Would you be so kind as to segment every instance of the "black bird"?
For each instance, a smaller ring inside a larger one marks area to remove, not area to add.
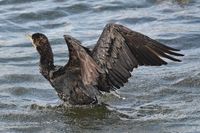
[[[102,33],[93,50],[91,50],[81,45],[80,41],[68,35],[64,35],[64,38],[67,44],[69,52],[69,60],[67,64],[63,66],[55,66],[54,64],[53,53],[48,39],[45,35],[40,33],[36,33],[30,36],[33,44],[37,50],[40,56],[40,72],[50,83],[54,87],[57,92],[59,97],[64,101],[74,105],[94,104],[98,103],[97,96],[103,92],[109,92],[118,89],[124,85],[128,80],[131,76],[131,71],[139,66],[158,66],[165,65],[168,63],[162,59],[165,58],[175,61],[180,62],[180,60],[173,57],[174,56],[184,56],[176,51],[180,51],[179,50],[165,45],[142,34],[134,31],[124,26],[117,24],[107,24]]]

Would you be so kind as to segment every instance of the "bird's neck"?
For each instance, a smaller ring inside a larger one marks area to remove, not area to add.
[[[50,80],[49,76],[49,72],[54,69],[54,65],[53,54],[50,48],[49,51],[45,51],[45,53],[41,54],[40,57],[40,65],[39,63],[40,67],[40,71],[43,76],[48,80]]]

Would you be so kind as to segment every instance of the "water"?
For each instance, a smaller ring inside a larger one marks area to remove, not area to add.
[[[200,0],[139,0],[105,0],[101,1],[89,0],[85,1],[71,0],[66,1],[62,0],[0,0],[0,132],[10,132],[14,133],[29,132],[38,133],[51,132],[115,132],[119,133],[123,132],[154,133],[195,133],[200,132],[200,63]],[[182,49],[181,53],[185,54],[181,63],[176,63],[169,61],[168,66],[156,67],[141,67],[133,72],[133,76],[125,86],[117,92],[124,98],[119,98],[113,95],[107,95],[102,98],[109,106],[102,105],[95,107],[63,107],[54,90],[44,78],[40,74],[38,68],[38,54],[29,41],[25,37],[26,33],[42,32],[49,37],[55,56],[56,64],[62,65],[66,63],[68,59],[68,54],[67,47],[63,39],[63,34],[69,34],[79,39],[86,46],[93,46],[97,40],[104,26],[109,22],[113,22],[123,24],[136,31],[141,32],[172,47]]]

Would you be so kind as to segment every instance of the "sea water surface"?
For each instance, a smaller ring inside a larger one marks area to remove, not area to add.
[[[103,1],[92,0],[0,0],[0,132],[5,133],[21,133],[25,132],[34,133],[90,132],[95,133],[101,132],[130,133],[200,133],[200,0],[101,0]],[[169,61],[169,65],[158,67],[140,67],[134,70],[128,83],[117,92],[121,98],[111,94],[103,97],[104,101],[107,105],[101,105],[93,107],[63,107],[54,90],[47,81],[43,78],[39,72],[38,64],[39,58],[38,54],[32,46],[30,41],[25,37],[25,33],[30,33],[41,32],[47,35],[52,45],[55,59],[55,64],[64,65],[68,60],[68,50],[63,38],[63,34],[69,34],[80,40],[84,46],[88,46],[92,47],[96,42],[106,24],[111,22],[124,25],[136,31],[140,32],[169,46],[181,49],[181,53],[186,56],[179,58],[183,61],[180,63]]]

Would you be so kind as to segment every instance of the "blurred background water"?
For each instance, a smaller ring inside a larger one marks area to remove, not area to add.
[[[123,132],[152,133],[200,133],[200,26],[200,0],[104,0],[100,1],[90,0],[6,0],[0,0],[0,132],[10,132],[14,133],[29,132],[38,132],[42,133],[47,132],[114,132],[119,133]],[[54,90],[44,78],[40,74],[38,68],[38,63],[39,57],[36,51],[31,45],[30,41],[25,38],[26,33],[42,32],[49,37],[55,56],[56,64],[62,65],[66,63],[68,59],[68,54],[67,47],[63,39],[63,34],[69,34],[77,38],[82,41],[83,45],[92,47],[96,42],[104,26],[110,22],[122,24],[134,30],[142,33],[163,43],[176,48],[182,49],[181,53],[185,54],[181,63],[176,63],[169,61],[168,66],[156,67],[141,67],[133,72],[133,76],[125,86],[118,91],[123,99],[110,95],[102,97],[109,106],[105,106],[74,108],[66,108],[58,105],[62,103],[58,98]]]

